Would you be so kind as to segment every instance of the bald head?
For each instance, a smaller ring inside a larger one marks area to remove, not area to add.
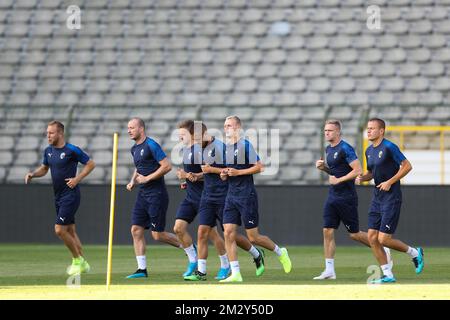
[[[130,119],[128,123],[128,133],[131,139],[137,141],[141,140],[145,135],[145,124],[144,122],[141,118],[135,117],[131,119]]]

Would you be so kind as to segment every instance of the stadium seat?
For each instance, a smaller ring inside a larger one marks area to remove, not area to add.
[[[7,176],[6,179],[7,182],[16,183],[23,183],[25,175],[29,170],[27,167],[23,166],[14,166],[10,168]]]
[[[229,95],[226,101],[226,104],[232,106],[238,106],[247,105],[249,101],[249,96],[245,94],[241,93],[235,93],[230,95]],[[218,104],[222,104],[220,103],[215,103]]]
[[[37,152],[33,151],[25,151],[17,153],[14,163],[16,165],[20,165],[27,166],[29,167],[34,166],[41,160],[42,160],[39,152],[39,157]]]
[[[2,151],[0,154],[0,166],[6,167],[7,166],[11,165],[13,160],[13,154],[11,151],[3,150]]]
[[[403,77],[413,77],[420,74],[420,67],[418,64],[414,63],[407,63],[405,64],[401,64],[397,66],[398,70],[398,74]]]

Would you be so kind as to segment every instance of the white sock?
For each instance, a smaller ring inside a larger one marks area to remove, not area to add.
[[[236,274],[241,272],[240,271],[239,262],[237,261],[230,261],[231,268],[232,272],[232,274]]]
[[[206,259],[198,259],[198,271],[204,274],[206,274]]]
[[[144,255],[142,256],[136,256],[137,263],[138,265],[138,269],[144,270],[145,268],[146,270],[146,256]]]
[[[230,266],[229,260],[228,259],[227,254],[223,254],[225,255],[219,256],[219,257],[221,264],[221,268],[228,269]]]
[[[282,254],[281,250],[276,244],[275,247],[273,251],[275,252],[277,256],[281,256]]]
[[[184,249],[188,257],[190,263],[195,263],[197,260],[197,255],[194,247],[192,243],[189,247],[185,248]]]
[[[335,273],[334,266],[334,259],[325,259],[325,268],[326,268],[325,270],[326,272]]]
[[[252,257],[256,259],[257,258],[258,258],[260,254],[258,250],[252,245],[250,249],[248,251],[252,256]]]
[[[393,273],[392,272],[389,264],[384,264],[386,265],[381,265],[381,268],[384,275],[388,277],[393,277]]]
[[[407,254],[411,256],[411,258],[415,258],[418,257],[419,253],[418,253],[417,249],[410,247],[408,247]]]

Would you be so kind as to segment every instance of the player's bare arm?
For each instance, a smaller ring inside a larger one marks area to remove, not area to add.
[[[391,186],[400,180],[404,177],[412,170],[412,166],[410,162],[407,160],[402,160],[400,168],[396,175],[395,175],[390,179],[384,182],[381,183],[376,187],[383,191],[387,191],[386,192],[390,190]]]
[[[331,173],[329,168],[325,165],[325,162],[322,157],[321,159],[316,161],[316,168],[327,173],[328,174],[330,174]]]
[[[152,180],[154,180],[158,179],[166,174],[171,171],[172,167],[167,157],[165,158],[159,162],[160,166],[156,171],[149,175],[145,176],[142,175],[138,173],[136,177],[136,182],[140,184],[144,184]]]
[[[263,171],[263,165],[261,161],[259,161],[256,163],[251,167],[247,169],[242,169],[240,170],[232,168],[228,168],[228,176],[250,175],[257,174]]]
[[[131,191],[134,187],[136,182],[137,170],[136,168],[133,173],[132,177],[129,183],[128,183],[126,187],[128,191]]]
[[[196,182],[202,180],[203,178],[203,172],[199,173],[196,173],[190,172],[186,174],[186,179],[192,182]]]
[[[183,169],[179,168],[177,170],[176,176],[177,174],[177,178],[180,180],[183,179],[187,179],[187,174]]]
[[[223,181],[227,180],[228,176],[228,171],[229,169],[227,168],[223,168],[225,169],[222,169],[220,173],[220,177]]]
[[[202,173],[204,172],[201,172],[197,173],[191,173],[192,175],[195,179],[196,180],[192,182],[200,181],[203,181],[204,174]]]
[[[214,167],[207,164],[201,166],[203,174],[204,173],[211,173],[220,175],[222,171],[222,169],[220,168]]]
[[[65,179],[67,186],[68,186],[72,189],[74,188],[95,168],[95,163],[93,160],[89,160],[83,168],[82,170],[76,177],[70,178]]]
[[[46,175],[49,169],[49,167],[45,165],[42,165],[35,170],[35,171],[27,173],[25,177],[25,184],[28,184],[34,178],[41,177]]]
[[[366,173],[362,175],[358,175],[355,180],[355,184],[359,185],[361,182],[365,182],[369,181],[373,179],[373,175],[372,172],[368,171]]]
[[[329,182],[331,185],[335,185],[343,182],[353,180],[357,178],[358,176],[362,174],[362,170],[361,165],[359,160],[354,160],[354,161],[349,164],[349,165],[352,169],[353,170],[346,175],[339,178],[337,178],[334,176],[330,176],[329,178]]]

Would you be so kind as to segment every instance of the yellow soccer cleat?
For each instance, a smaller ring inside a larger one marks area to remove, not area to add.
[[[285,273],[289,273],[290,272],[292,268],[292,264],[288,254],[288,252],[286,248],[281,248],[281,252],[282,252],[281,256],[278,257],[279,260],[282,265],[285,272]]]
[[[233,274],[232,274],[227,278],[223,280],[221,280],[218,282],[224,283],[239,282],[243,282],[243,279],[240,272],[237,273]]]

